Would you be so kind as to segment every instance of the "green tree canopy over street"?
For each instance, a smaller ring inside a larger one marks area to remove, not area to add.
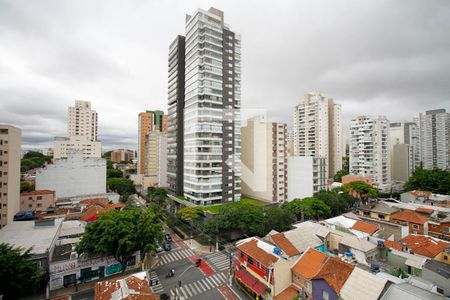
[[[38,264],[29,260],[31,249],[26,250],[19,248],[15,248],[9,244],[1,243],[0,246],[0,294],[4,294],[4,299],[16,299],[24,295],[29,292],[33,292],[38,288],[42,275],[40,272]]]
[[[450,194],[450,171],[438,169],[428,170],[422,168],[418,168],[414,170],[412,175],[405,184],[404,188],[408,191],[415,190],[421,190],[428,191],[439,194]]]
[[[107,185],[109,189],[110,190],[116,192],[121,195],[130,195],[136,193],[135,185],[134,185],[133,181],[130,180],[125,178],[108,178],[107,181]]]
[[[110,256],[114,256],[117,261],[121,263],[122,267],[122,271],[125,271],[127,263],[136,251],[146,252],[156,249],[156,242],[161,240],[163,236],[163,230],[158,216],[151,207],[145,211],[137,208],[128,207],[120,211],[113,210],[99,215],[101,216],[95,222],[88,224],[80,242],[77,246],[76,250],[79,254],[84,253],[90,256],[103,255]]]
[[[178,218],[183,221],[196,221],[201,219],[204,215],[203,211],[200,209],[196,207],[187,207],[180,209],[177,213],[177,218]]]
[[[107,178],[122,178],[123,176],[123,174],[121,170],[117,169],[107,169]]]
[[[161,207],[163,207],[166,202],[167,196],[167,192],[165,189],[157,187],[149,187],[148,189],[147,198],[147,202],[153,203],[152,202]]]

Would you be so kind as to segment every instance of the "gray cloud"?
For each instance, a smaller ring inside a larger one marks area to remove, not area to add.
[[[90,100],[99,114],[99,136],[106,148],[130,146],[135,147],[137,140],[137,114],[147,109],[167,109],[167,53],[169,45],[176,35],[184,33],[184,15],[211,6],[224,10],[226,21],[232,29],[242,34],[242,104],[244,109],[255,108],[267,110],[269,119],[291,123],[292,109],[307,91],[319,90],[343,105],[344,124],[359,114],[384,114],[391,120],[412,119],[414,114],[428,109],[441,108],[449,109],[450,97],[450,40],[447,35],[450,30],[450,6],[447,1],[423,1],[415,0],[385,1],[332,0],[326,1],[163,1],[68,1],[46,0],[40,1],[0,0],[0,122],[13,124],[23,129],[23,145],[50,145],[53,137],[65,134],[67,108],[76,99]]]

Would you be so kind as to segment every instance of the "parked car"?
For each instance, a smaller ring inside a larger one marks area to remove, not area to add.
[[[164,239],[165,237],[165,241],[170,242],[172,242],[172,238],[170,234],[167,233],[167,235],[166,233]]]
[[[170,243],[168,242],[164,242],[163,245],[163,249],[166,251],[170,251],[172,248]]]
[[[158,253],[162,252],[163,250],[163,248],[159,245],[157,245],[155,252]]]

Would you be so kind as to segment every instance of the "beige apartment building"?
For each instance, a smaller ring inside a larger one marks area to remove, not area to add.
[[[14,215],[20,210],[20,181],[21,137],[21,129],[8,125],[0,124],[0,228],[13,221]]]
[[[111,152],[111,161],[115,163],[119,163],[123,161],[127,162],[133,160],[134,158],[134,150],[126,149],[118,149]]]
[[[160,187],[167,187],[167,135],[158,131],[154,131],[150,132],[146,135],[146,144],[145,154],[146,152],[145,162],[144,175],[151,178],[151,183]]]
[[[91,109],[91,103],[88,101],[75,100],[75,107],[68,107],[68,136],[86,136],[89,141],[97,141],[97,128],[98,116],[96,111]]]
[[[20,211],[31,211],[29,210],[38,211],[46,211],[50,208],[55,208],[55,191],[51,190],[37,190],[33,191],[27,192],[20,194]]]
[[[146,148],[146,136],[151,132],[155,131],[159,131],[167,135],[168,129],[168,116],[161,111],[148,111],[139,113],[138,122],[138,174],[145,174],[146,159],[147,155],[145,150]]]
[[[243,195],[260,200],[271,202],[282,202],[287,200],[288,183],[287,178],[287,125],[284,123],[276,123],[266,122],[263,116],[260,116],[249,119],[246,126],[241,128],[241,159],[242,163],[241,170],[241,190]]]

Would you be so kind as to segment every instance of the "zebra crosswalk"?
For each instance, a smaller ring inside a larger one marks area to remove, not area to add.
[[[212,289],[222,286],[227,283],[227,276],[223,273],[217,273],[213,275],[194,282],[188,283],[180,287],[176,287],[170,290],[170,296],[174,298],[176,295],[180,299],[188,299]]]
[[[150,286],[154,293],[159,294],[164,292],[164,289],[162,285],[156,272],[155,271],[151,271],[150,274]]]
[[[230,259],[229,257],[226,253],[220,252],[216,252],[206,257],[206,261],[211,265],[218,271],[222,271],[230,269],[229,268],[230,263]]]
[[[194,252],[190,249],[180,249],[182,250],[178,250],[165,253],[159,256],[159,263],[155,266],[159,266],[174,262],[185,258],[190,258],[188,257],[194,256]]]

